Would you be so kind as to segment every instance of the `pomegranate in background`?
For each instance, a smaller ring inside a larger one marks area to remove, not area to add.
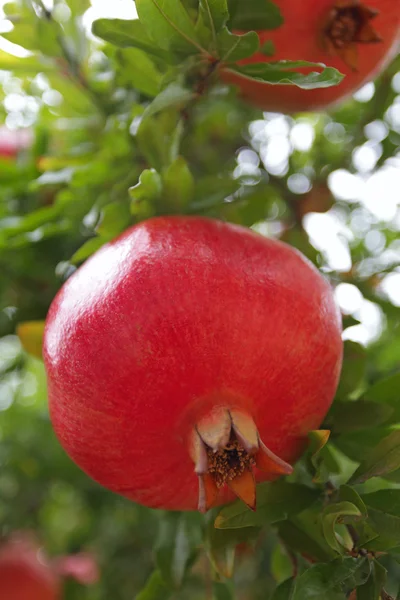
[[[0,597],[6,600],[61,600],[61,585],[59,577],[55,574],[50,564],[33,541],[25,537],[15,537],[10,540],[0,547]]]
[[[346,76],[338,86],[308,90],[292,86],[271,85],[248,79],[226,68],[221,67],[221,77],[224,82],[232,84],[238,87],[243,98],[265,111],[275,111],[288,113],[324,109],[344,99],[359,89],[362,85],[376,77],[387,65],[399,49],[400,33],[400,4],[397,0],[274,0],[281,10],[284,20],[283,25],[275,30],[258,31],[261,47],[270,39],[276,48],[273,56],[266,56],[259,52],[249,58],[242,61],[243,64],[284,60],[303,60],[323,63],[340,71]],[[242,10],[246,11],[246,0],[240,0]]]
[[[33,144],[33,135],[30,129],[11,130],[5,126],[0,126],[0,159],[12,159],[16,158],[19,152],[28,148]]]
[[[15,532],[9,539],[0,546],[0,598],[6,600],[62,600],[62,578],[71,577],[83,585],[95,584],[99,578],[98,566],[93,556],[87,553],[81,553],[74,555],[57,557],[54,561],[47,558],[38,544],[34,535],[26,532]]]

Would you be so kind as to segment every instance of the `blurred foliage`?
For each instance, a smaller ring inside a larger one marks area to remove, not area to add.
[[[140,21],[98,20],[92,30],[108,43],[89,35],[82,17],[90,3],[83,0],[55,0],[51,8],[39,0],[6,3],[4,11],[13,28],[2,36],[29,51],[23,59],[0,50],[1,117],[10,130],[30,128],[35,142],[17,153],[15,159],[0,157],[0,533],[5,536],[15,529],[35,529],[51,555],[89,549],[98,557],[102,573],[101,582],[87,589],[69,581],[64,592],[66,600],[182,599],[301,600],[324,596],[327,600],[342,600],[357,586],[357,598],[378,599],[382,589],[395,598],[400,586],[400,416],[400,57],[376,81],[331,114],[264,115],[237,99],[233,90],[207,83],[211,73],[199,58],[199,47],[207,46],[215,60],[229,55],[232,62],[253,53],[258,44],[253,33],[235,41],[225,26],[228,16],[224,0],[165,1],[168,19],[162,19],[151,1],[136,0]],[[293,245],[310,258],[333,283],[344,315],[345,361],[337,396],[323,427],[332,433],[312,432],[310,449],[287,480],[259,486],[258,512],[252,514],[239,502],[202,517],[195,514],[166,514],[137,506],[98,487],[67,458],[55,439],[48,418],[44,369],[40,359],[41,323],[57,290],[82,261],[129,225],[156,214],[201,214],[240,223]],[[315,76],[313,85],[333,84],[341,78],[335,70],[323,69]],[[276,27],[281,21],[274,4],[265,2],[264,27]],[[177,35],[170,22],[178,23],[185,36]],[[278,71],[262,74],[276,81]]]

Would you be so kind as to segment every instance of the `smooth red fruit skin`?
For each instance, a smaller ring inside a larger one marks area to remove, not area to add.
[[[39,560],[37,550],[30,548],[26,548],[24,544],[16,543],[9,543],[0,548],[0,598],[3,600],[61,600],[59,579],[52,571],[50,567]]]
[[[242,64],[283,60],[303,60],[322,63],[337,69],[346,76],[340,84],[332,87],[309,90],[303,90],[294,86],[268,85],[246,79],[232,72],[221,70],[221,77],[224,82],[232,84],[238,87],[243,98],[265,111],[274,111],[286,113],[314,110],[322,110],[341,101],[358,90],[362,85],[376,77],[387,65],[399,49],[400,33],[400,0],[362,0],[363,4],[379,11],[379,15],[370,22],[382,38],[383,42],[367,44],[358,44],[358,70],[354,71],[338,56],[332,56],[324,49],[320,39],[320,33],[327,16],[336,3],[334,0],[275,0],[281,11],[285,21],[282,26],[274,30],[258,32],[261,46],[271,39],[275,47],[275,53],[271,58],[259,53],[248,59],[243,60]],[[241,0],[245,11],[246,0]]]
[[[155,508],[195,510],[198,502],[198,480],[187,448],[193,425],[216,405],[246,409],[253,417],[263,442],[282,459],[293,462],[303,450],[307,432],[319,426],[330,405],[337,385],[342,357],[341,322],[329,284],[307,260],[293,248],[239,226],[197,217],[158,217],[138,224],[98,251],[65,283],[51,306],[47,320],[44,343],[44,358],[47,371],[51,419],[57,434],[66,451],[81,468],[106,487],[137,502]],[[256,472],[257,482],[272,478],[268,474]],[[220,502],[233,497],[227,491]]]

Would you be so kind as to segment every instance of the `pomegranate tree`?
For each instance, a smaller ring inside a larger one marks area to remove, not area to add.
[[[225,82],[236,85],[245,99],[265,110],[284,112],[291,112],[323,109],[345,98],[360,88],[363,84],[377,76],[394,56],[399,44],[400,36],[400,6],[397,0],[280,0],[276,2],[280,9],[285,22],[277,30],[258,31],[261,47],[269,40],[273,42],[275,50],[273,56],[266,56],[260,52],[247,59],[243,60],[243,64],[284,60],[303,60],[322,63],[335,68],[346,76],[338,86],[307,90],[292,86],[275,86],[248,79],[229,69],[222,69],[221,76]],[[240,0],[244,10],[245,0]]]
[[[291,473],[293,463],[303,451],[309,431],[319,427],[334,397],[342,360],[341,323],[329,284],[296,249],[242,227],[198,217],[159,217],[138,224],[98,251],[66,282],[50,308],[45,332],[44,355],[48,378],[51,417],[56,433],[67,452],[86,472],[103,485],[139,503],[156,508],[205,511],[238,495],[251,509],[256,507],[255,483]]]

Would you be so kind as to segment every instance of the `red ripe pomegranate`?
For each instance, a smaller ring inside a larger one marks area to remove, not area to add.
[[[238,226],[198,217],[159,217],[140,223],[98,251],[64,284],[49,310],[44,337],[44,356],[48,379],[51,418],[58,437],[69,455],[91,476],[106,487],[144,505],[157,508],[202,511],[238,496],[255,509],[255,481],[270,480],[292,471],[291,465],[305,448],[307,432],[319,426],[330,405],[337,385],[342,356],[341,324],[329,284],[305,258],[293,248]]]
[[[45,561],[38,548],[26,540],[15,538],[4,544],[0,549],[0,598],[7,600],[60,600],[61,594],[59,578]]]
[[[323,109],[351,95],[365,83],[377,76],[394,56],[399,47],[400,33],[400,0],[331,0],[274,0],[281,10],[285,23],[274,31],[258,31],[261,46],[271,39],[275,47],[275,55],[268,57],[259,52],[252,57],[243,61],[242,64],[283,60],[304,60],[323,63],[337,69],[346,76],[338,86],[310,90],[305,90],[292,86],[276,86],[250,80],[239,75],[231,70],[222,68],[221,75],[224,82],[237,85],[243,97],[263,110],[285,112],[291,112]],[[244,10],[246,10],[246,0],[240,0]]]

